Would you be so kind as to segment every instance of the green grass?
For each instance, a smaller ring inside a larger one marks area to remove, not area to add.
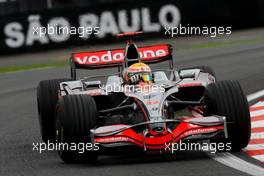
[[[28,65],[18,66],[14,66],[0,67],[0,73],[6,73],[22,71],[32,70],[39,69],[52,68],[56,67],[56,68],[60,67],[64,67],[68,65],[68,61],[60,61],[62,62],[58,62],[46,64],[36,64]]]
[[[189,48],[191,49],[202,49],[211,48],[227,46],[235,45],[248,44],[252,44],[260,42],[264,42],[264,37],[257,37],[259,38],[249,39],[233,40],[225,41],[209,42],[201,44],[194,45]]]
[[[234,40],[230,40],[218,41],[214,42],[214,41],[201,44],[197,44],[189,47],[187,50],[194,50],[201,49],[212,48],[229,46],[245,44],[252,44],[260,42],[264,42],[264,37],[257,37],[259,38],[248,39]],[[68,60],[64,60],[64,61],[57,62],[45,64],[35,64],[19,66],[12,66],[0,67],[0,74],[2,73],[6,73],[22,71],[33,70],[38,69],[53,68],[64,67],[68,65]],[[181,50],[185,50],[187,49],[179,49]]]

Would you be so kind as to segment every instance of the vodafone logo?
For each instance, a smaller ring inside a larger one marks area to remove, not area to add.
[[[124,55],[125,51],[122,49],[116,49],[118,50],[106,51],[88,52],[80,53],[76,53],[73,55],[74,59],[74,62],[81,65],[94,65],[98,64],[101,65],[117,63],[123,62],[125,56]],[[140,57],[144,60],[148,60],[157,59],[168,55],[169,53],[168,46],[166,45],[156,45],[158,46],[140,47],[139,49]]]
[[[131,143],[132,140],[126,137],[120,136],[116,137],[112,137],[106,138],[99,138],[95,139],[96,142],[101,143],[106,143],[121,142],[129,142],[130,141]]]
[[[115,50],[111,51],[107,51],[91,52],[90,52],[74,54],[74,61],[78,63],[79,64],[85,64],[87,65],[94,64],[118,62],[122,62],[124,58],[124,50]]]

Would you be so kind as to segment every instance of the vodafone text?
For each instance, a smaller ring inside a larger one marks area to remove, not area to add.
[[[78,53],[74,54],[74,61],[78,63],[79,64],[88,64],[86,65],[93,64],[102,64],[113,63],[122,62],[124,59],[124,50],[123,50],[119,49],[121,50],[106,51],[90,52],[82,53]],[[144,59],[153,59],[163,57],[168,55],[168,47],[165,45],[160,45],[162,46],[146,47],[139,48],[139,53],[141,58]]]

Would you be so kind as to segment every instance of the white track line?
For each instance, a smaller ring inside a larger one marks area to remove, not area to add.
[[[250,150],[263,150],[264,146],[264,144],[250,144],[246,147],[245,151]]]
[[[227,166],[243,172],[253,176],[263,176],[264,174],[264,168],[253,164],[244,160],[241,159],[230,153],[218,153],[214,154],[209,154],[214,160],[219,162]],[[260,91],[247,96],[248,101],[250,102],[264,96],[264,90],[262,90]],[[263,158],[259,158],[259,159],[263,161],[264,160],[264,156],[263,154]],[[251,145],[249,146],[253,147],[255,146]],[[262,155],[260,156],[262,157]]]
[[[257,176],[263,176],[264,170],[264,168],[261,167],[248,162],[237,157],[232,154],[227,152],[228,153],[217,153],[213,155],[211,155],[212,158],[217,161],[225,165],[233,168],[237,170],[241,171],[250,175]]]
[[[260,155],[255,155],[250,157],[252,157],[258,160],[263,161],[264,161],[264,154]],[[264,175],[264,171],[263,174],[261,175]]]
[[[264,89],[262,90],[257,92],[249,95],[247,96],[247,100],[250,102],[259,98],[263,96],[264,96]]]

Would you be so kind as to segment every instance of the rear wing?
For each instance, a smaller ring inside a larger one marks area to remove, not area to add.
[[[94,69],[111,68],[116,67],[120,69],[121,66],[124,61],[125,55],[125,49],[114,49],[112,50],[107,50],[95,51],[87,52],[73,53],[70,59],[71,67],[71,73],[72,79],[76,80],[76,69]],[[173,67],[172,53],[172,49],[171,45],[165,44],[162,44],[158,45],[139,47],[138,50],[142,61],[149,64],[167,61],[170,60],[170,66]]]

